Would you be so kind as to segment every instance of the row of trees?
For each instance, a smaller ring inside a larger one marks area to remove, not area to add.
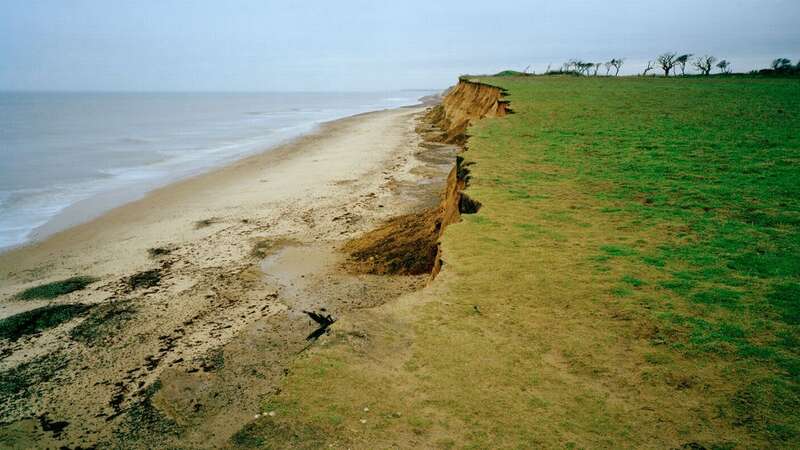
[[[695,56],[691,54],[679,54],[675,52],[668,52],[658,56],[655,60],[648,61],[647,65],[640,76],[654,75],[657,69],[663,71],[664,76],[685,76],[687,68],[694,68],[700,75],[709,76],[715,67],[722,74],[728,74],[732,72],[732,64],[726,59],[719,60],[711,55]],[[618,76],[624,62],[624,58],[615,58],[605,62],[588,62],[581,60],[573,59],[563,64],[559,70],[554,71],[548,66],[546,74],[568,73],[589,76],[598,76],[604,68],[604,76]],[[800,60],[794,65],[790,59],[784,58],[776,58],[769,68],[751,72],[763,74],[800,74]],[[527,69],[522,73],[528,74]]]
[[[647,75],[658,67],[663,71],[665,76],[676,75],[680,70],[680,75],[685,75],[687,66],[696,68],[701,75],[709,75],[715,66],[722,73],[730,73],[732,67],[730,62],[724,59],[719,61],[713,56],[700,56],[693,58],[692,54],[678,54],[674,52],[668,52],[657,57],[655,61],[648,61],[647,65],[641,75]],[[624,62],[624,58],[615,58],[605,62],[589,62],[581,60],[573,59],[564,63],[560,70],[554,71],[548,66],[546,74],[569,73],[590,76],[597,76],[604,69],[606,75],[618,76]]]
[[[685,75],[685,69],[688,62],[692,55],[690,54],[677,55],[676,53],[671,52],[660,55],[655,61],[667,77],[671,73],[676,74],[679,68],[681,75]],[[706,55],[707,56],[698,57],[690,62],[698,71],[701,75],[709,75],[715,66],[723,74],[731,73],[731,63],[725,59],[718,61],[715,57]],[[778,58],[773,60],[769,68],[751,72],[751,73],[772,74],[800,74],[800,59],[794,66],[789,58]],[[642,74],[645,75],[654,68],[652,60]]]
[[[620,58],[615,58],[606,62],[587,62],[580,60],[571,60],[563,64],[560,72],[567,73],[574,73],[586,75],[592,75],[597,76],[601,68],[605,68],[605,75],[609,76],[613,68],[614,72],[614,76],[618,76],[620,70],[624,63],[624,59]],[[548,66],[547,73],[554,73]]]
[[[696,57],[692,59],[693,54],[683,54],[679,55],[674,52],[667,52],[657,57],[655,61],[649,61],[642,75],[646,75],[655,69],[654,64],[657,64],[667,77],[671,74],[676,75],[679,69],[682,76],[685,75],[687,64],[695,67],[701,75],[709,75],[714,67],[718,68],[721,73],[730,73],[732,68],[731,63],[725,59],[718,61],[716,57],[707,55]]]
[[[776,58],[772,63],[769,69],[763,69],[758,73],[771,74],[769,73],[788,74],[800,74],[800,60],[794,65],[792,65],[792,61],[787,58]]]

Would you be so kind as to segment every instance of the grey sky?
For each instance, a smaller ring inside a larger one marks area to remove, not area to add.
[[[596,61],[625,56],[627,72],[640,72],[643,61],[669,50],[699,54],[708,53],[731,60],[736,71],[766,66],[773,57],[800,58],[800,0],[658,0],[456,1],[414,0],[378,1],[160,0],[3,0],[0,10],[0,89],[51,90],[216,90],[226,91],[269,90],[322,91],[444,87],[452,83],[460,73],[486,73],[508,68],[520,70],[529,65],[539,71],[573,57]]]

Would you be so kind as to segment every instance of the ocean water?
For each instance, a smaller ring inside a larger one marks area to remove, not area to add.
[[[82,209],[79,217],[70,218],[72,223],[86,221],[115,206],[142,196],[151,189],[269,148],[310,131],[323,122],[363,112],[414,104],[433,91],[400,91],[375,93],[24,93],[0,92],[0,249],[7,249],[44,236],[48,224],[79,203],[91,206]]]

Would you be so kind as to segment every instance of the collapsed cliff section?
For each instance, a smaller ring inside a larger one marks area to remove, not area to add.
[[[348,242],[344,247],[344,251],[350,254],[350,267],[357,272],[379,274],[404,274],[415,275],[429,273],[435,278],[441,267],[439,240],[446,226],[459,221],[461,214],[476,213],[481,205],[463,192],[469,181],[469,169],[462,156],[458,156],[449,174],[438,206],[416,213],[395,217],[376,229]],[[448,91],[441,102],[427,111],[418,130],[428,143],[452,144],[461,147],[460,151],[465,151],[468,137],[466,132],[470,123],[488,117],[499,117],[510,113],[509,102],[503,99],[505,92],[497,87],[463,79]]]
[[[443,134],[440,138],[442,142],[456,144],[463,147],[467,139],[466,130],[470,123],[487,117],[499,117],[510,113],[509,102],[503,99],[505,92],[501,88],[477,82],[462,79],[458,84],[447,92],[440,105],[433,107],[426,115],[425,120],[441,129]]]

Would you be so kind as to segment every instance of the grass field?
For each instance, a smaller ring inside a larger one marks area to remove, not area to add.
[[[429,287],[394,304],[341,319],[330,337],[295,363],[283,389],[263,406],[273,413],[244,428],[232,441],[238,447],[333,447],[516,448],[797,448],[800,434],[800,80],[735,76],[708,78],[503,77],[480,80],[507,89],[514,114],[473,124],[465,158],[471,164],[469,195],[483,204],[482,210],[447,229],[443,239],[444,271]]]

